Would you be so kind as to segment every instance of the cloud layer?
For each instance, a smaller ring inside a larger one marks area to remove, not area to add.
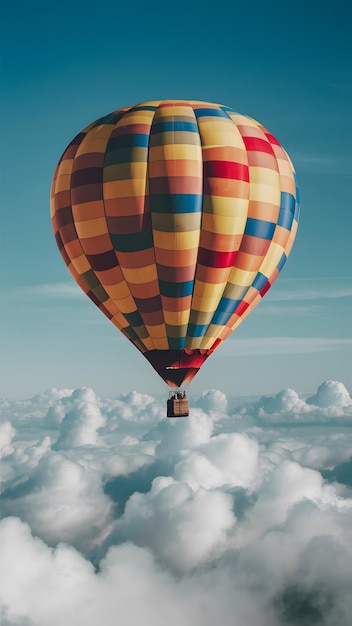
[[[140,622],[150,625],[212,626],[219,621],[225,626],[269,626],[294,625],[348,626],[352,607],[352,490],[352,400],[343,383],[327,380],[306,400],[291,388],[235,407],[219,390],[208,390],[192,402],[190,418],[166,420],[164,403],[135,391],[112,399],[99,399],[92,389],[51,390],[23,402],[3,400],[0,439],[2,455],[2,500],[0,584],[4,626],[61,626],[75,622],[75,626],[112,625],[134,626]]]

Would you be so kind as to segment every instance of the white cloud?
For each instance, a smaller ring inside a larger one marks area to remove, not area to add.
[[[258,469],[258,457],[259,449],[258,442],[244,434],[230,433],[212,437],[208,442],[179,462],[175,469],[175,474],[178,479],[187,482],[194,490],[203,487],[210,489],[226,485],[250,488],[255,480]]]
[[[258,498],[251,511],[244,535],[248,533],[251,537],[263,533],[274,526],[285,522],[289,511],[296,503],[306,500],[316,503],[331,503],[338,499],[333,488],[329,486],[323,485],[323,480],[320,473],[308,468],[304,468],[295,462],[285,461],[279,465],[275,467],[265,475]]]
[[[337,381],[329,380],[320,385],[315,395],[307,399],[307,403],[316,405],[323,408],[334,407],[338,408],[343,407],[348,407],[352,405],[352,398],[343,384]]]
[[[60,426],[60,435],[54,447],[58,450],[62,450],[89,444],[93,445],[97,444],[99,440],[98,429],[102,428],[105,424],[105,419],[102,415],[99,406],[99,402],[93,391],[87,388],[83,388],[75,391],[71,396],[72,406],[62,419]]]
[[[104,494],[100,476],[94,469],[88,470],[79,463],[66,458],[62,454],[50,452],[42,458],[27,480],[15,486],[4,492],[2,509],[3,515],[14,515],[29,523],[34,533],[38,535],[51,545],[55,545],[60,540],[71,544],[81,550],[86,550],[103,536],[111,521],[112,501]]]
[[[128,501],[123,517],[117,525],[116,535],[122,541],[131,541],[137,545],[149,547],[157,557],[177,572],[182,573],[201,565],[218,556],[226,539],[226,533],[236,521],[232,509],[232,498],[227,494],[215,490],[211,491],[201,488],[195,491],[186,484],[176,481],[170,477],[158,477],[153,482],[151,490],[146,494],[134,493]]]
[[[325,422],[335,418],[347,422],[352,422],[352,400],[350,395],[343,383],[335,381],[326,381],[319,386],[316,394],[310,397],[306,400],[299,396],[295,390],[288,388],[283,390],[274,396],[263,396],[253,405],[247,406],[244,412],[259,418],[266,422],[281,422],[286,420],[291,423]]]
[[[259,401],[258,413],[259,415],[279,413],[292,413],[296,414],[302,412],[307,412],[306,402],[300,398],[295,390],[288,388],[283,390],[273,397],[270,396],[264,397]]]
[[[213,431],[213,421],[211,417],[199,409],[193,409],[190,414],[189,418],[170,419],[160,422],[157,428],[150,432],[151,437],[161,439],[156,449],[156,454],[157,458],[173,457],[185,451],[201,445],[209,440]]]
[[[29,528],[14,518],[9,518],[0,524],[0,539],[5,547],[2,557],[0,579],[6,613],[11,624],[21,624],[21,619],[29,615],[31,626],[61,626],[72,623],[73,618],[76,626],[95,626],[99,623],[109,626],[114,626],[118,623],[128,626],[134,626],[141,622],[161,626],[167,622],[171,626],[177,626],[181,623],[187,626],[210,626],[211,621],[207,615],[208,604],[206,594],[175,580],[170,574],[159,567],[150,552],[130,544],[111,549],[96,575],[91,564],[70,547],[61,544],[54,550],[49,549],[42,541],[31,537]],[[18,568],[20,554],[22,567]],[[17,585],[10,584],[16,579]]]
[[[4,626],[63,626],[71,623],[74,614],[75,626],[117,625],[134,626],[140,622],[160,626],[167,621],[170,626],[212,626],[218,622],[225,626],[269,626],[321,624],[325,626],[349,626],[352,607],[352,494],[351,489],[352,425],[352,401],[343,383],[327,380],[306,400],[292,388],[239,405],[231,416],[227,399],[219,390],[207,390],[191,407],[190,417],[174,420],[164,419],[164,403],[135,391],[115,399],[98,398],[91,389],[53,390],[23,402],[4,401],[6,417],[0,429],[0,440],[3,450],[2,495],[0,583]]]
[[[48,435],[33,442],[16,441],[12,440],[12,445],[7,448],[7,455],[3,455],[2,468],[1,477],[2,475],[2,483],[10,488],[14,485],[20,484],[26,480],[30,474],[38,465],[40,461],[47,453],[51,446],[51,440]],[[17,432],[13,428],[14,438]]]
[[[218,390],[214,389],[210,389],[203,392],[196,404],[204,410],[208,412],[212,412],[212,417],[216,419],[216,415],[214,414],[226,414],[228,407],[228,402],[225,394]]]
[[[153,397],[147,394],[144,394],[134,391],[125,394],[121,394],[112,406],[111,415],[115,415],[121,429],[121,419],[125,422],[126,428],[130,431],[132,422],[144,430],[146,425],[148,429],[151,424],[159,422],[165,415],[165,406],[157,403]]]

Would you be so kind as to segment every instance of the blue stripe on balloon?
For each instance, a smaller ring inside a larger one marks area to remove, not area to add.
[[[271,240],[273,236],[276,224],[262,220],[257,219],[253,218],[248,218],[247,221],[245,230],[244,234],[268,240]]]
[[[268,277],[267,277],[260,272],[258,272],[252,284],[252,286],[258,290],[259,292],[263,288],[268,281]]]
[[[225,112],[227,113],[231,113],[238,114],[238,112],[232,108],[227,106],[223,106],[219,107]]]
[[[222,297],[218,305],[217,310],[217,311],[230,312],[231,314],[240,303],[242,301],[237,299],[235,300],[230,298]]]
[[[138,147],[148,147],[149,141],[149,135],[144,134],[130,133],[132,134],[121,135],[115,136],[110,138],[107,148],[107,153],[115,149]]]
[[[278,225],[288,230],[291,230],[292,224],[294,217],[293,213],[290,211],[281,208],[280,211],[278,218]]]
[[[114,125],[122,118],[125,113],[126,112],[119,112],[117,113],[112,113],[102,118],[100,118],[93,124],[91,128],[96,128],[94,127],[100,126],[104,124],[110,124]]]
[[[290,211],[293,215],[295,204],[295,200],[294,196],[290,193],[286,192],[281,192],[280,201],[280,208],[286,210]]]
[[[155,121],[151,128],[151,134],[155,134],[157,133],[175,131],[175,132],[180,131],[184,131],[197,133],[199,132],[198,125],[192,122],[178,121]]]
[[[208,325],[199,325],[191,323],[188,325],[187,332],[187,336],[190,337],[202,337],[205,335],[207,328],[208,330]]]
[[[157,111],[155,110],[159,107],[158,106],[152,105],[142,105],[144,106],[139,106],[133,107],[133,111],[147,110],[150,111]]]
[[[280,209],[278,220],[278,225],[285,228],[289,231],[291,229],[295,211],[295,199],[293,195],[287,192],[281,192]]]
[[[297,221],[299,221],[300,209],[300,191],[298,185],[297,187],[297,182],[295,173],[294,172],[294,176],[296,187],[296,199],[295,206],[294,219]]]
[[[150,194],[150,206],[151,212],[168,214],[181,213],[193,213],[202,211],[202,206],[203,196],[199,194]]]
[[[283,253],[277,265],[277,268],[279,272],[280,272],[285,263],[287,259],[287,257],[285,253]]]
[[[226,112],[221,109],[205,108],[194,108],[194,112],[197,119],[200,117],[205,116],[209,117],[207,116],[222,117],[228,119],[228,114],[227,116]]]
[[[162,296],[178,298],[184,297],[192,295],[193,289],[194,281],[181,282],[175,283],[167,281],[159,280],[160,293]]]
[[[235,300],[224,297],[222,297],[220,301],[216,311],[213,316],[212,323],[219,325],[225,325],[235,311],[238,306],[241,302],[241,300]]]
[[[168,342],[170,351],[171,350],[180,350],[184,348],[185,346],[185,337],[176,338],[172,337],[168,337]]]
[[[300,218],[300,205],[297,201],[295,205],[295,210],[294,219],[298,222]]]

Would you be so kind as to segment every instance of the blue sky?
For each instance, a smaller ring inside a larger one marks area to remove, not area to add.
[[[350,119],[352,92],[350,27],[352,10],[347,2],[275,2],[232,3],[228,6],[207,2],[150,3],[64,2],[57,4],[40,2],[7,4],[2,13],[2,234],[1,250],[2,288],[2,394],[19,399],[50,387],[92,386],[99,394],[113,395],[134,389],[164,395],[166,387],[146,362],[76,287],[60,257],[52,233],[49,214],[49,190],[56,163],[71,138],[87,124],[117,108],[150,99],[178,98],[199,99],[227,104],[263,123],[281,141],[296,166],[301,195],[301,221],[294,249],[280,277],[261,304],[203,368],[190,388],[197,392],[212,386],[232,395],[272,393],[289,386],[303,392],[313,391],[322,380],[335,379],[352,388],[351,355],[351,242],[350,175],[352,135]]]

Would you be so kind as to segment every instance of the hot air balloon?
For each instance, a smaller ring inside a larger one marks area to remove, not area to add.
[[[51,192],[51,217],[57,243],[64,261],[77,283],[108,319],[132,342],[169,386],[176,388],[189,384],[204,362],[239,325],[261,300],[278,276],[291,250],[296,235],[299,213],[299,201],[294,168],[284,148],[260,123],[226,106],[207,102],[166,100],[146,102],[118,110],[92,123],[75,137],[64,152],[55,171]],[[169,399],[174,403],[179,394],[174,392]]]

